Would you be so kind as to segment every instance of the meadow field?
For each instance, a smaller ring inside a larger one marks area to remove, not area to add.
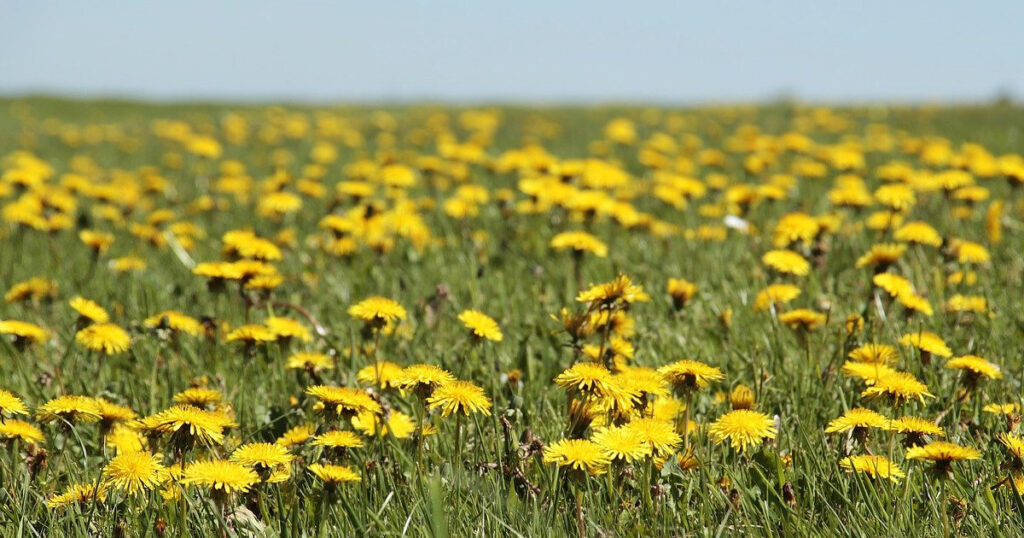
[[[31,98],[0,101],[0,536],[171,536],[1024,536],[1024,438],[1020,430],[1024,360],[1024,109],[1007,104],[949,107],[708,106],[695,108],[171,105]]]

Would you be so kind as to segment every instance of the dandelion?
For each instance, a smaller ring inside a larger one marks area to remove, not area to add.
[[[699,389],[705,388],[712,382],[724,379],[724,374],[717,368],[698,361],[683,359],[659,368],[658,371],[678,390],[684,393]]]
[[[336,417],[347,419],[365,412],[380,413],[382,409],[379,403],[372,398],[369,394],[362,390],[346,387],[316,385],[306,388],[306,393],[317,399],[325,411]]]
[[[377,361],[376,364],[369,365],[361,369],[357,373],[357,380],[362,383],[380,388],[396,387],[396,382],[401,376],[403,371],[402,367],[394,363],[387,361]]]
[[[349,307],[348,314],[357,319],[361,320],[374,327],[378,328],[398,320],[403,320],[407,318],[406,310],[394,300],[387,298],[378,296],[374,296],[366,299],[356,304]]]
[[[560,467],[566,467],[573,471],[582,475],[597,475],[604,474],[611,459],[602,446],[592,441],[580,439],[563,439],[549,444],[544,450],[543,459],[544,463],[552,463]]]
[[[734,410],[721,417],[709,427],[708,432],[717,443],[729,442],[734,449],[743,452],[765,440],[775,439],[777,432],[774,421],[768,415],[752,410]]]
[[[869,430],[873,428],[885,429],[890,422],[887,418],[876,412],[868,409],[860,408],[854,408],[847,411],[841,416],[829,422],[825,430],[826,433],[840,433],[852,431],[855,438],[863,442],[867,437]]]
[[[790,250],[781,249],[769,251],[764,254],[761,259],[764,264],[779,273],[786,274],[791,274],[797,276],[806,276],[810,271],[810,263],[799,254]]]
[[[672,298],[674,309],[680,310],[696,295],[697,289],[697,285],[682,278],[669,278],[667,285],[667,292]]]
[[[576,300],[583,303],[590,303],[600,309],[607,310],[628,306],[634,303],[650,301],[650,297],[646,294],[641,286],[633,283],[628,276],[620,274],[612,281],[605,283],[593,285],[589,288],[579,293]]]
[[[627,463],[639,460],[651,454],[650,445],[642,439],[633,431],[625,426],[612,426],[599,429],[593,434],[591,440],[602,448],[610,461]]]
[[[49,401],[37,409],[37,417],[42,423],[59,422],[97,422],[102,418],[99,406],[94,398],[75,395],[64,395]]]
[[[143,325],[148,328],[155,329],[165,329],[194,336],[200,335],[203,331],[201,323],[196,319],[177,311],[170,310],[161,312],[147,318],[143,321]]]
[[[905,473],[895,464],[885,457],[876,455],[861,455],[845,457],[840,461],[840,465],[846,472],[853,473],[861,473],[866,474],[873,479],[887,479],[891,481],[896,482],[905,477]]]
[[[773,307],[779,307],[788,303],[795,299],[801,294],[801,290],[796,286],[789,284],[773,284],[760,291],[756,296],[753,305],[754,311],[763,311],[768,310]]]
[[[454,376],[447,371],[437,366],[426,364],[415,364],[404,368],[400,374],[396,374],[394,385],[404,390],[410,390],[425,398],[429,397],[437,387],[455,380]]]
[[[934,441],[922,446],[915,446],[908,449],[905,457],[909,460],[923,460],[930,461],[934,464],[933,471],[939,478],[947,478],[952,476],[952,462],[965,461],[980,459],[980,452],[975,449],[944,441]]]
[[[22,400],[12,393],[5,390],[0,390],[0,423],[2,423],[5,417],[13,415],[27,415],[28,411],[27,407]]]
[[[104,485],[111,490],[120,491],[132,496],[157,488],[168,476],[168,471],[153,455],[143,451],[130,451],[119,454],[112,459],[103,470]]]
[[[91,483],[78,483],[68,486],[62,493],[53,496],[46,500],[46,504],[49,509],[63,509],[73,505],[82,505],[94,502],[103,502],[106,496],[106,492],[101,484]]]
[[[224,399],[223,394],[216,390],[203,387],[192,387],[176,394],[171,399],[176,403],[183,404],[202,408],[209,407],[221,403]]]
[[[257,442],[243,445],[237,448],[230,456],[229,460],[254,470],[263,481],[271,481],[271,477],[276,473],[280,476],[288,476],[285,472],[290,466],[295,457],[287,451],[286,447],[277,444]]]
[[[75,340],[88,349],[110,355],[121,353],[128,350],[131,343],[131,339],[127,332],[119,326],[109,323],[97,323],[86,327],[76,333]]]
[[[0,320],[0,334],[13,336],[14,344],[16,348],[23,349],[33,344],[39,344],[44,342],[48,338],[49,334],[47,330],[32,323],[16,320]]]
[[[293,427],[283,433],[274,443],[287,449],[302,445],[314,437],[316,430],[315,426],[308,424]]]
[[[491,401],[484,393],[483,389],[468,381],[457,380],[440,385],[426,401],[430,409],[440,409],[443,417],[460,412],[468,416],[472,413],[478,412],[490,416]]]
[[[896,408],[912,399],[916,399],[923,403],[926,397],[934,398],[934,395],[929,392],[927,386],[918,380],[911,374],[903,372],[896,372],[881,376],[860,395],[865,398],[875,398],[887,396],[891,399]]]
[[[338,465],[331,465],[315,463],[309,466],[308,470],[328,487],[335,487],[341,484],[361,481],[360,475],[349,467]]]
[[[894,433],[904,435],[903,443],[905,447],[920,446],[925,444],[925,436],[938,437],[944,437],[945,433],[942,428],[937,425],[932,421],[923,418],[910,416],[905,416],[889,421],[885,428]]]
[[[682,439],[671,422],[650,418],[638,418],[627,423],[624,427],[630,433],[647,446],[650,453],[656,456],[664,456],[672,452],[682,443]]]
[[[70,307],[79,314],[79,322],[81,327],[89,323],[107,323],[109,320],[109,314],[100,305],[93,301],[79,296],[77,296],[69,301]]]
[[[45,437],[41,430],[30,423],[24,421],[12,419],[8,419],[0,422],[0,438],[11,440],[17,440],[30,445],[37,445],[45,442]]]
[[[477,340],[485,339],[496,342],[500,342],[503,337],[502,333],[496,322],[484,313],[474,310],[466,310],[459,314],[458,318],[470,331],[472,336]]]
[[[199,487],[210,491],[212,498],[222,506],[232,494],[246,492],[260,480],[256,472],[241,464],[225,460],[208,460],[190,463],[184,467],[181,482],[186,485]]]

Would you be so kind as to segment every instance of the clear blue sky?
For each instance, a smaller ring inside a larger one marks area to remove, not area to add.
[[[1024,94],[1024,1],[747,1],[567,2],[545,1],[320,2],[255,0],[233,2],[201,1],[0,0],[0,94],[39,92],[90,96],[109,95],[161,99],[190,98],[265,100],[292,99],[327,101],[365,100],[632,101],[688,102],[772,99],[783,94],[814,100],[967,101],[991,98],[999,89]]]

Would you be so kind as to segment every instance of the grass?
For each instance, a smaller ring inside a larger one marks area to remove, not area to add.
[[[673,158],[691,162],[690,175],[709,185],[718,172],[731,184],[763,185],[802,156],[784,151],[759,174],[743,168],[746,151],[726,151],[721,169],[702,165],[687,140],[708,148],[736,148],[737,133],[763,140],[801,127],[820,149],[854,136],[864,144],[885,142],[876,125],[884,125],[893,146],[864,150],[863,177],[872,192],[879,185],[878,166],[899,158],[919,170],[944,170],[900,149],[909,140],[947,141],[955,154],[969,141],[996,155],[1021,154],[1022,109],[1004,105],[966,107],[834,108],[829,115],[796,105],[655,110],[621,107],[566,109],[501,108],[496,130],[466,128],[464,109],[178,105],[24,99],[0,101],[0,156],[24,149],[54,168],[47,184],[59,184],[72,168],[96,185],[115,179],[141,186],[140,168],[153,165],[169,187],[131,199],[119,188],[106,203],[90,192],[75,193],[69,230],[46,233],[4,221],[0,278],[4,289],[37,275],[57,282],[53,299],[0,305],[0,319],[28,320],[52,331],[47,341],[21,350],[7,337],[0,343],[2,386],[35,408],[62,394],[101,396],[146,416],[170,407],[174,395],[199,382],[222,392],[237,423],[221,446],[194,451],[193,458],[226,457],[240,444],[277,439],[288,428],[308,422],[327,428],[303,392],[311,377],[284,367],[290,353],[305,348],[334,354],[338,368],[323,373],[325,384],[357,386],[356,373],[373,360],[348,351],[370,342],[346,309],[366,297],[380,295],[399,301],[409,313],[395,333],[378,338],[377,356],[400,365],[434,363],[482,387],[493,403],[492,413],[458,418],[429,414],[438,434],[424,438],[420,462],[414,439],[366,436],[365,445],[338,461],[358,470],[363,480],[329,491],[304,467],[327,456],[313,446],[298,447],[290,481],[260,485],[220,506],[201,490],[189,489],[183,500],[164,501],[159,487],[135,498],[111,492],[106,501],[53,509],[45,501],[72,483],[97,483],[112,454],[95,424],[39,425],[47,439],[36,448],[8,440],[0,460],[0,527],[4,536],[185,535],[326,536],[531,536],[584,535],[1022,535],[1021,497],[995,485],[1007,476],[1008,457],[996,437],[1007,429],[1007,418],[982,411],[986,403],[1020,403],[1024,373],[1020,292],[1024,277],[1024,198],[999,175],[975,179],[991,193],[967,218],[952,218],[954,203],[940,192],[920,190],[905,219],[929,222],[948,242],[943,248],[913,245],[889,271],[906,276],[934,307],[935,315],[910,314],[876,293],[869,270],[854,267],[859,256],[892,234],[862,228],[868,212],[832,207],[826,194],[843,171],[827,164],[824,178],[798,178],[781,200],[760,200],[743,213],[753,232],[727,231],[724,240],[701,239],[700,227],[723,225],[701,206],[725,207],[720,189],[677,209],[649,194],[650,169],[639,161],[639,145],[597,144],[608,121],[621,116],[635,122],[640,142],[661,131],[683,146]],[[552,313],[580,308],[572,255],[548,248],[553,235],[584,228],[609,246],[606,259],[584,254],[580,272],[585,285],[627,274],[652,296],[628,310],[635,323],[633,364],[656,368],[687,357],[721,368],[726,378],[695,394],[689,415],[700,427],[688,440],[700,463],[684,471],[672,457],[659,470],[646,459],[602,476],[582,477],[542,462],[533,440],[550,444],[566,435],[568,395],[551,380],[573,363],[574,354]],[[381,210],[395,208],[397,195],[437,201],[417,208],[432,238],[421,246],[398,234],[391,248],[374,251],[361,237],[355,253],[337,258],[322,251],[321,217],[355,207],[352,199],[335,200],[334,187],[360,159],[415,164],[416,156],[437,155],[440,132],[482,142],[490,159],[532,140],[559,160],[601,155],[629,172],[633,206],[679,231],[665,238],[606,216],[584,217],[556,204],[534,214],[518,212],[520,173],[442,159],[445,172],[398,192],[376,189]],[[952,479],[938,481],[887,432],[875,431],[864,447],[846,435],[825,435],[829,421],[858,406],[937,419],[948,440],[981,450],[981,459],[954,463]],[[244,227],[267,239],[292,229],[295,241],[282,240],[283,259],[273,264],[286,279],[268,295],[210,292],[203,278],[191,274],[190,263],[223,260],[221,235]],[[916,374],[936,397],[898,409],[859,397],[865,384],[838,372],[850,348],[869,342],[895,345],[901,354],[893,367]],[[819,242],[819,252],[796,245],[814,267],[804,278],[776,274],[760,263],[780,216],[797,211],[842,214],[845,224]],[[742,454],[712,440],[705,428],[729,410],[728,392],[739,383],[753,388],[757,410],[779,419],[776,439]],[[956,355],[977,354],[1001,366],[1003,378],[981,383],[968,400],[957,400],[963,376],[896,343],[900,335],[922,329],[940,334]],[[76,294],[95,300],[133,337],[129,351],[105,357],[75,344],[77,314],[67,304]],[[827,314],[828,322],[802,340],[771,312],[753,312],[754,295],[771,282],[794,282],[803,294],[786,308],[803,307]],[[279,314],[325,330],[310,341],[244,347],[224,340],[229,329]],[[291,175],[283,190],[298,192],[297,180],[305,177],[327,187],[323,198],[302,194],[302,210],[272,218],[256,212],[262,186],[277,167]],[[141,239],[129,228],[163,207],[203,231],[187,249]],[[143,326],[142,319],[170,308],[212,320],[218,336],[169,338]],[[184,143],[153,133],[157,119],[177,119],[221,141],[224,153],[212,160],[188,153]],[[843,472],[839,459],[868,451],[890,456],[908,475],[895,484]],[[474,217],[454,218],[443,211],[458,182],[483,186],[491,196]],[[468,308],[493,316],[504,334],[502,342],[476,342],[455,317]],[[238,160],[254,181],[240,196],[213,191],[222,161]],[[984,243],[992,262],[967,268],[944,254],[952,237]],[[942,308],[954,293],[984,296],[990,314],[948,314]],[[665,289],[668,278],[685,278],[697,284],[698,294],[677,314]],[[424,405],[414,394],[385,390],[381,398],[388,408],[418,417]],[[323,164],[321,180],[310,176],[311,149],[321,140],[338,148],[338,160]],[[77,237],[84,227],[109,231],[117,239],[97,257]],[[1000,243],[986,231],[985,212],[992,200],[1005,200]],[[244,142],[231,143],[221,121],[231,112],[247,120],[250,133]],[[115,273],[109,261],[129,254],[146,260],[143,272]],[[204,193],[223,201],[216,210],[195,212],[190,204]],[[976,269],[976,285],[951,284],[951,271]],[[851,337],[843,327],[848,315],[863,315],[864,329]],[[23,194],[6,175],[5,207]],[[115,205],[125,221],[112,223],[98,207]],[[154,447],[170,465],[171,448],[162,441]],[[499,204],[502,189],[510,189],[515,201]]]

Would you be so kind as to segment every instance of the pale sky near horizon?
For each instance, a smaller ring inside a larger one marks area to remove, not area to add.
[[[661,102],[666,103],[769,100],[783,95],[816,101],[972,101],[992,99],[998,92],[1024,93],[1024,2],[884,1],[835,2],[755,1],[544,2],[533,0],[510,2],[411,1],[407,2],[212,1],[182,0],[172,2],[41,0],[0,0],[0,95],[13,95],[31,92],[79,96],[111,96],[165,100],[175,99],[341,101]]]

